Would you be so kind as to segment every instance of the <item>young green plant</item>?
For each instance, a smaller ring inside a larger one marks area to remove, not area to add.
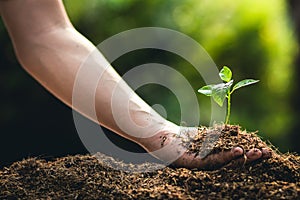
[[[224,66],[219,73],[220,78],[226,83],[215,84],[209,85],[204,86],[197,91],[207,96],[211,96],[216,103],[220,106],[222,107],[225,100],[227,97],[227,113],[226,117],[225,124],[228,124],[230,116],[231,106],[231,94],[236,90],[242,87],[253,84],[259,82],[259,80],[250,79],[246,79],[239,82],[233,86],[232,90],[231,91],[231,86],[233,85],[232,74],[231,70],[226,66]]]

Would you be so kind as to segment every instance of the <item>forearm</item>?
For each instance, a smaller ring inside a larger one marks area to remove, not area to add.
[[[43,42],[33,44],[33,46],[28,46],[28,50],[20,53],[20,60],[25,69],[50,91],[65,103],[73,107],[93,120],[122,135],[128,138],[136,140],[136,138],[130,137],[130,134],[146,137],[162,129],[166,122],[163,118],[156,114],[143,100],[139,98],[121,78],[91,43],[85,38],[73,29],[67,28],[40,36],[38,40]],[[91,86],[96,84],[95,99],[95,108],[98,119],[95,119],[83,110],[80,105],[72,105],[73,88],[77,73],[80,67],[87,67],[88,71],[85,79],[77,79],[77,84],[81,87],[77,89],[82,93],[76,96],[82,99],[82,104],[89,103],[84,101],[86,96],[94,92]],[[149,132],[139,132],[139,126],[148,126]],[[118,125],[115,120],[120,120],[120,117],[125,117],[128,112],[130,118],[122,119]],[[101,78],[98,83],[93,83],[97,77]],[[114,109],[119,116],[113,116],[113,108]],[[113,98],[114,93],[117,93],[118,98]],[[85,62],[88,56],[89,58],[88,62]],[[94,55],[89,57],[90,53]],[[125,131],[123,127],[127,127]]]
[[[156,133],[165,129],[169,129],[176,133],[177,126],[169,122],[161,117],[129,88],[127,85],[104,58],[89,41],[75,30],[69,21],[62,4],[61,0],[11,0],[9,1],[0,1],[0,7],[2,16],[14,44],[15,51],[20,62],[26,71],[27,71],[48,90],[65,103],[78,111],[92,120],[116,132],[121,135],[137,142],[142,138],[150,137]],[[88,67],[87,79],[83,80],[78,79],[79,91],[81,93],[76,95],[76,105],[73,104],[73,90],[77,74],[83,63]],[[85,109],[85,105],[89,103],[86,99],[87,95],[95,93],[95,116],[89,109]],[[102,77],[97,83],[93,83],[95,76]],[[116,92],[120,98],[112,98]],[[88,62],[84,63],[91,54],[92,54]],[[90,86],[96,84],[95,89]],[[118,113],[115,117],[113,113]]]

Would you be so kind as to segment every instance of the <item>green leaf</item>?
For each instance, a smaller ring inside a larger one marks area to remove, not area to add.
[[[232,77],[232,73],[230,69],[226,66],[223,66],[223,67],[219,73],[220,78],[224,81],[227,82],[229,82],[230,81]]]
[[[244,87],[248,85],[249,85],[259,82],[259,80],[250,79],[246,79],[244,80],[243,80],[234,85],[233,89],[232,89],[231,93],[235,90],[240,89],[238,88]]]
[[[211,95],[216,103],[220,106],[224,106],[223,105],[225,98],[226,100],[227,94],[230,90],[231,87],[233,83],[233,80],[231,80],[231,81],[225,84],[226,83],[216,84],[218,85],[213,85],[212,91],[212,95]]]
[[[207,96],[211,96],[212,95],[212,91],[213,85],[206,85],[208,86],[204,86],[198,90],[198,92],[203,94]]]
[[[225,99],[226,99],[226,97],[227,91],[225,90],[219,90],[215,92],[212,94],[212,96],[214,100],[218,105],[222,107]]]

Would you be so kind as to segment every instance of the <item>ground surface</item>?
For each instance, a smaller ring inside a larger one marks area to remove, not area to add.
[[[167,167],[150,172],[134,173],[115,170],[115,166],[121,166],[125,169],[139,168],[141,170],[159,167],[158,164],[131,165],[122,163],[102,154],[97,154],[97,159],[95,156],[85,155],[70,156],[50,161],[34,158],[30,158],[13,164],[0,171],[0,199],[106,199],[244,199],[300,199],[300,156],[291,154],[281,154],[273,152],[272,157],[264,160],[259,160],[253,163],[242,166],[233,166],[229,164],[221,169],[210,171],[191,170],[184,168],[173,168]],[[213,131],[214,134],[218,134],[219,138],[215,144],[213,152],[217,152],[237,145],[242,146],[245,150],[255,147],[264,147],[265,143],[253,133],[241,132],[238,127],[231,126]],[[205,138],[200,136],[186,144],[191,152],[197,152]],[[210,130],[201,128],[198,133],[202,135],[209,134]],[[210,141],[214,136],[205,139]]]

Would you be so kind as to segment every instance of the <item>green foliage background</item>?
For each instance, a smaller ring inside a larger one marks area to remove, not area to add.
[[[244,0],[240,1],[228,0],[168,0],[164,1],[158,0],[91,0],[87,1],[77,0],[63,0],[71,20],[76,28],[96,45],[109,37],[126,30],[140,27],[155,26],[173,29],[181,32],[193,38],[205,48],[220,69],[225,64],[232,69],[235,82],[247,78],[260,79],[259,83],[253,86],[241,89],[232,95],[232,108],[231,123],[238,124],[250,131],[259,130],[259,135],[270,141],[282,151],[295,150],[297,141],[293,140],[290,127],[294,126],[297,122],[294,111],[290,104],[294,87],[295,78],[293,75],[296,69],[293,63],[298,49],[291,22],[289,18],[285,0],[264,1],[258,0]],[[124,55],[112,64],[121,75],[136,65],[151,62],[157,62],[171,66],[181,72],[188,80],[196,91],[205,84],[186,61],[167,52],[148,50],[140,50]],[[165,107],[168,118],[172,121],[189,126],[189,122],[180,122],[180,113],[178,102],[172,93],[165,88],[155,85],[147,85],[136,91],[150,104],[160,104]],[[198,98],[200,105],[201,123],[207,125],[210,119],[210,99],[199,93]],[[6,56],[10,57],[11,50],[10,41],[2,39],[5,30],[1,24],[0,33],[0,38],[5,48]],[[0,116],[4,121],[6,117],[17,118],[17,114],[6,107],[1,108],[7,113]],[[21,80],[9,81],[12,85],[6,89],[12,89],[19,84],[24,84]],[[20,71],[10,76],[17,80]],[[6,80],[8,76],[2,76],[2,81]]]
[[[289,129],[295,121],[293,110],[289,104],[293,87],[294,61],[297,51],[296,41],[287,11],[285,1],[281,0],[266,1],[254,0],[233,1],[229,0],[189,0],[183,1],[179,0],[165,1],[155,0],[147,1],[131,0],[127,1],[117,0],[104,1],[92,0],[88,2],[79,0],[64,0],[65,4],[71,19],[79,30],[96,44],[115,34],[128,29],[147,26],[156,26],[174,29],[186,34],[200,43],[208,52],[220,68],[224,65],[228,65],[233,71],[233,78],[237,81],[246,78],[253,78],[261,80],[259,84],[239,91],[233,95],[233,103],[231,123],[238,124],[250,130],[260,130],[259,134],[284,150],[288,150],[292,141],[289,137]],[[150,103],[157,102],[153,99],[159,99],[160,104],[165,106],[170,120],[177,122],[178,114],[174,113],[179,110],[173,107],[177,105],[172,98],[166,97],[164,88],[148,88],[148,91],[139,92]],[[204,85],[201,78],[193,75],[194,71],[190,70],[182,60],[172,58],[167,61],[168,65],[180,70],[187,78],[195,90]],[[206,108],[211,103],[199,95],[201,117],[203,124],[208,123],[209,118],[204,115],[210,111]],[[121,74],[125,64],[124,59],[120,66],[114,65]]]

